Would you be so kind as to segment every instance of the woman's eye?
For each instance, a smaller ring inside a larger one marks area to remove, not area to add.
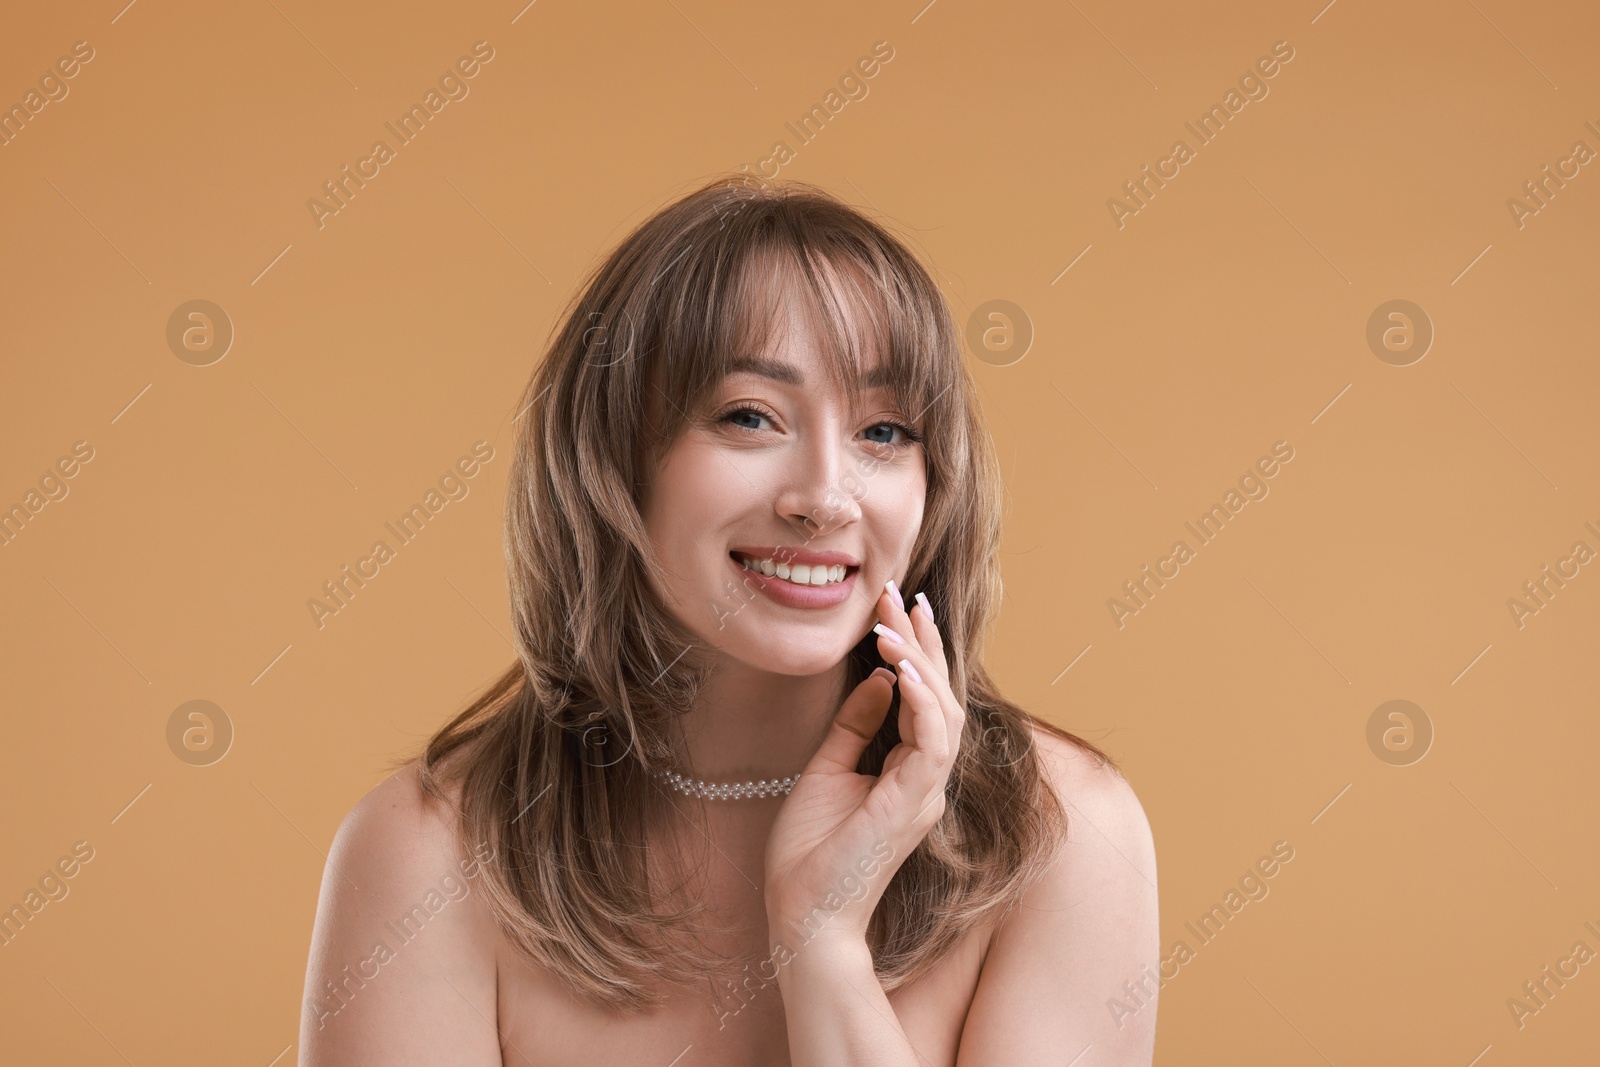
[[[870,427],[866,432],[873,443],[895,447],[906,447],[922,441],[922,436],[914,431],[908,425],[892,420],[887,420]],[[871,438],[870,435],[882,432],[887,433],[887,438]],[[900,436],[900,440],[895,440],[894,436],[897,432]]]
[[[902,432],[894,423],[884,422],[869,428],[866,432],[874,443],[889,445],[895,444],[894,434]],[[873,437],[874,433],[885,435],[880,437]]]
[[[758,421],[769,418],[765,413],[755,408],[746,406],[733,409],[720,416],[719,422],[729,423],[745,429],[759,429]],[[755,420],[754,424],[749,420]]]
[[[894,420],[886,420],[869,427],[864,433],[872,444],[897,448],[905,447],[921,441],[922,437],[908,426]],[[717,423],[731,425],[747,431],[759,431],[763,429],[763,421],[771,423],[776,417],[764,410],[747,404],[728,410],[717,417]]]

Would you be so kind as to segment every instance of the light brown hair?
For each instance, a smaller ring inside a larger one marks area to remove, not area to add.
[[[698,902],[680,900],[643,847],[666,798],[651,770],[686,766],[678,724],[705,676],[695,637],[664,608],[647,577],[662,574],[640,514],[656,463],[740,355],[765,352],[780,300],[798,298],[835,378],[855,387],[864,351],[879,352],[895,398],[923,435],[927,478],[925,514],[902,585],[936,604],[954,693],[968,715],[942,818],[893,875],[867,932],[877,973],[889,991],[928,970],[972,925],[1012,906],[1064,839],[1065,812],[1045,778],[1032,730],[1046,730],[1110,764],[1098,747],[1033,717],[1000,694],[980,659],[981,641],[1000,602],[1000,476],[945,298],[915,256],[885,228],[820,189],[793,181],[770,185],[742,175],[709,182],[649,217],[592,271],[563,315],[519,405],[506,511],[506,560],[519,661],[431,739],[416,760],[424,792],[442,801],[447,783],[459,783],[459,833],[495,848],[480,884],[500,927],[519,951],[593,1002],[630,1010],[648,1006],[666,985],[687,986],[738,966],[693,943]],[[875,775],[899,736],[893,706],[857,769]],[[846,692],[881,665],[870,631],[848,654]],[[870,469],[839,492],[870,492]],[[839,308],[840,291],[852,306],[854,330]]]

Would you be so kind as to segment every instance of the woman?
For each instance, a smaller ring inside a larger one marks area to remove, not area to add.
[[[999,600],[999,477],[945,300],[913,255],[877,224],[809,185],[752,185],[740,178],[711,182],[645,221],[596,271],[564,318],[520,405],[507,511],[507,553],[519,662],[348,814],[332,846],[317,913],[302,1026],[302,1064],[610,1065],[990,1065],[1150,1063],[1158,960],[1154,849],[1143,812],[1129,785],[1095,746],[1034,718],[1001,696],[979,660],[979,643]]]

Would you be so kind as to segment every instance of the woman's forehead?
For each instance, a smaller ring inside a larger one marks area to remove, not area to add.
[[[809,291],[795,292],[804,282],[778,283],[788,290],[774,301],[776,306],[761,331],[746,331],[745,343],[732,353],[725,366],[727,375],[746,374],[793,386],[813,387],[829,381],[857,389],[874,389],[889,386],[893,378],[882,351],[888,339],[877,335],[878,318],[859,306],[863,295],[833,283],[830,301],[820,306]]]

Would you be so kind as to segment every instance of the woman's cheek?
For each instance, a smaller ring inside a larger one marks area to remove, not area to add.
[[[880,508],[896,516],[902,522],[909,518],[913,529],[919,524],[924,505],[926,489],[926,477],[920,464],[903,463],[896,465],[884,465],[869,483],[869,496],[877,496]]]

